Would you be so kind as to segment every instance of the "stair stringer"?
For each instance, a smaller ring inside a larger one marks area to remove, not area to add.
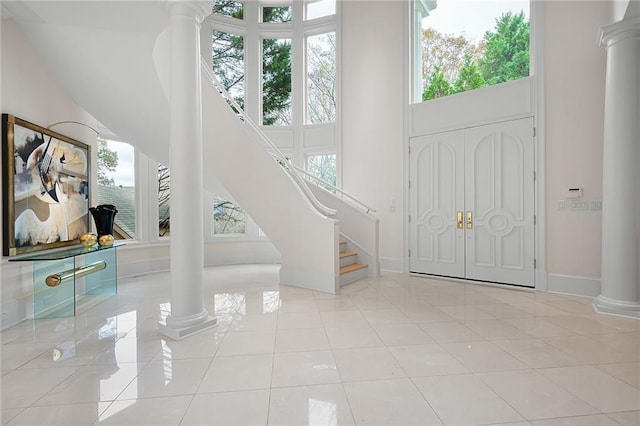
[[[232,110],[212,85],[203,80],[202,89],[204,157],[204,180],[218,179],[243,208],[261,228],[280,252],[282,260],[280,275],[280,284],[293,285],[333,293],[339,290],[339,269],[337,255],[339,239],[338,221],[321,215],[311,204],[307,198],[282,167],[259,144],[257,138]]]

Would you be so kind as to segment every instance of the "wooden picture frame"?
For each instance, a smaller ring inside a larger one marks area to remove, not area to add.
[[[2,169],[3,257],[77,244],[79,236],[89,231],[90,171],[91,147],[68,137],[8,114],[2,114]]]

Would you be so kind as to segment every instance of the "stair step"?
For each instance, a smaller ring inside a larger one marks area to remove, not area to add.
[[[345,240],[341,240],[339,243],[339,252],[341,253],[346,251],[347,249],[347,242]]]
[[[354,263],[340,268],[340,274],[342,275],[351,272],[366,268],[368,267],[368,265],[360,263]]]
[[[346,252],[340,252],[340,258],[343,258],[353,256],[357,256],[357,253],[355,252],[348,252],[344,251]]]

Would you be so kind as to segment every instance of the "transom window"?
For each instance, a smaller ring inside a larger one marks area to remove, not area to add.
[[[305,3],[305,19],[310,20],[332,15],[336,14],[336,0],[307,0]]]
[[[237,19],[244,19],[244,6],[242,2],[233,1],[227,0],[216,0],[212,9],[213,13],[223,16],[231,17]]]
[[[292,21],[292,15],[291,6],[269,6],[263,5],[261,9],[262,9],[261,18],[261,22],[266,23],[287,23]]]
[[[515,0],[502,0],[498,1],[476,0],[443,1],[438,3],[421,0],[415,0],[416,30],[415,49],[416,101],[427,101],[432,99],[496,84],[529,76],[530,52],[530,42],[529,1]]]

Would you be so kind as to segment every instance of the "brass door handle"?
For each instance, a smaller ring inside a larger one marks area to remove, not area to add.
[[[471,211],[467,211],[467,229],[471,229],[473,228],[473,224],[472,213]]]
[[[457,214],[457,229],[463,229],[463,211],[458,211]]]

